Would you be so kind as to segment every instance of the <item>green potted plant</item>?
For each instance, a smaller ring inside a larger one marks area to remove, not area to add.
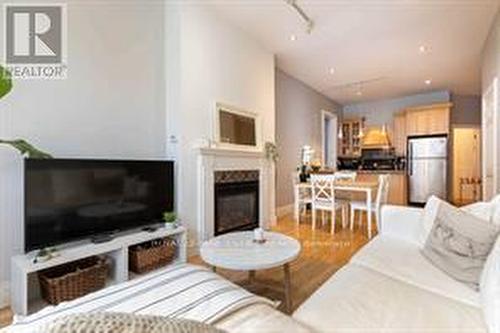
[[[177,214],[174,212],[165,212],[163,215],[163,219],[165,223],[165,227],[168,229],[175,229],[177,226]]]
[[[56,248],[48,247],[46,248],[44,248],[38,251],[34,260],[34,263],[42,263],[50,260],[58,256],[58,254]]]
[[[0,144],[5,144],[9,145],[19,151],[23,156],[31,158],[51,158],[51,155],[39,150],[32,145],[26,141],[22,139],[8,140],[0,139]],[[0,65],[0,99],[7,95],[12,90],[13,86],[11,76],[9,72],[4,68]]]

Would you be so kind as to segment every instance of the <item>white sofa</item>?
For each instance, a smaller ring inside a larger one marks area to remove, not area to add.
[[[310,297],[293,315],[294,319],[319,332],[487,332],[480,293],[453,279],[435,267],[420,254],[424,210],[416,208],[385,206],[382,212],[382,224],[380,234],[358,252],[347,265],[342,268]],[[482,206],[474,206],[472,210],[480,214],[490,214],[491,208],[489,203]],[[499,240],[495,251],[499,251]]]

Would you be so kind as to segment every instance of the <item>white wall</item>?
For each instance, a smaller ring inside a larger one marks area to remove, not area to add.
[[[105,0],[96,1],[70,0],[68,4],[68,79],[60,81],[15,81],[13,92],[0,102],[0,138],[25,138],[57,157],[157,158],[165,157],[166,136],[165,129],[164,34],[164,5],[159,1],[150,1],[146,6],[142,0],[117,1]],[[0,155],[0,307],[5,296],[1,294],[6,287],[9,279],[10,256],[22,249],[22,223],[21,161],[11,149],[1,148]],[[3,45],[3,31],[0,31],[0,44]]]
[[[274,72],[274,56],[241,31],[226,23],[200,5],[186,6],[179,2],[173,5],[164,5],[160,2],[102,0],[98,1],[70,0],[68,4],[68,58],[69,66],[68,79],[63,81],[16,81],[13,93],[0,102],[0,138],[23,137],[57,157],[160,158],[167,156],[177,158],[177,198],[178,212],[190,228],[192,239],[196,239],[196,159],[193,147],[202,139],[211,137],[215,101],[223,102],[260,114],[262,119],[264,141],[275,141]],[[22,190],[21,177],[22,161],[13,150],[3,147],[0,154],[0,308],[6,296],[9,277],[10,256],[22,250]]]
[[[450,93],[447,91],[439,91],[413,95],[396,98],[380,100],[362,103],[348,105],[344,106],[343,110],[345,118],[356,117],[365,117],[367,126],[380,126],[386,124],[391,125],[393,120],[394,114],[399,112],[406,108],[414,106],[426,105],[435,103],[448,102],[450,101]]]
[[[197,155],[194,148],[201,140],[212,139],[215,102],[222,102],[246,110],[258,113],[262,120],[264,141],[275,141],[274,74],[274,56],[242,31],[229,24],[199,3],[192,5],[185,5],[178,3],[167,6],[167,124],[168,137],[175,136],[176,143],[171,143],[168,148],[170,155],[176,156],[179,164],[177,203],[179,215],[189,227],[191,240],[197,239],[196,229],[197,185]]]
[[[482,55],[483,57],[481,72],[482,72],[482,91],[483,96],[491,86],[495,78],[500,79],[500,9],[494,21],[484,46]],[[496,176],[497,182],[500,182],[500,162],[494,161],[495,174]],[[500,130],[494,126],[493,129],[494,140],[500,143]],[[486,151],[483,154],[483,163],[485,163],[485,157],[487,153],[492,154]],[[497,103],[497,110],[500,110],[500,99]],[[498,88],[497,96],[500,96],[500,86]],[[500,183],[498,183],[494,188],[500,188]],[[500,152],[497,151],[497,161],[500,154]],[[496,117],[500,117],[500,115],[496,115]],[[482,148],[485,150],[486,146]],[[496,146],[500,148],[500,145]]]
[[[487,88],[491,85],[494,78],[498,76],[500,80],[500,11],[499,11],[494,21],[483,49],[482,58],[482,86],[483,94]]]

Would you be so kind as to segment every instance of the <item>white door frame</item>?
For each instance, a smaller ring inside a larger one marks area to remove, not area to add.
[[[490,200],[495,194],[499,192],[498,179],[498,169],[499,165],[498,156],[498,152],[497,133],[499,129],[498,125],[500,116],[499,95],[498,79],[496,76],[483,95],[482,100],[482,149],[481,153],[482,159],[483,198],[483,200]],[[492,170],[492,174],[487,174],[488,167],[486,164],[486,154],[492,154],[492,159],[493,163]],[[487,138],[492,135],[492,147],[489,148],[493,151],[485,151],[487,143]],[[486,130],[488,122],[492,122],[492,133],[488,134]],[[492,193],[487,193],[488,185],[487,184],[491,181]],[[487,110],[487,105],[492,104],[492,110]],[[491,117],[487,117],[487,112],[491,113]],[[489,104],[488,102],[489,98],[493,100]]]
[[[325,131],[325,125],[326,119],[334,120],[332,121],[336,124],[335,129],[331,128],[332,134],[332,138],[334,142],[334,145],[330,146],[330,151],[335,150],[335,161],[338,154],[338,148],[337,133],[339,124],[338,123],[338,115],[334,113],[325,110],[321,110],[321,148],[322,164],[326,166],[325,141],[326,134]],[[334,165],[331,165],[331,167],[336,167],[335,163],[333,162]]]

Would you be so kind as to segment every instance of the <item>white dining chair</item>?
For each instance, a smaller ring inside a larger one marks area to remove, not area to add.
[[[325,223],[325,212],[331,212],[331,233],[334,234],[335,232],[336,210],[342,210],[342,223],[344,226],[346,215],[345,204],[335,200],[335,192],[334,187],[336,178],[334,174],[312,174],[311,177],[312,199],[312,229],[315,230],[316,226],[316,211],[322,211],[322,222]]]
[[[312,203],[312,195],[310,186],[307,183],[305,186],[301,186],[299,176],[297,172],[293,172],[291,175],[294,197],[294,218],[297,224],[300,224],[300,216],[307,211],[307,205]]]
[[[378,185],[377,192],[374,204],[371,205],[371,212],[368,211],[367,202],[365,201],[351,201],[350,206],[350,229],[353,230],[354,226],[354,221],[355,213],[358,212],[360,225],[362,221],[362,213],[365,212],[368,214],[375,214],[375,219],[377,227],[377,230],[380,230],[381,213],[381,209],[383,205],[387,203],[388,194],[389,188],[389,175],[380,175],[378,179]],[[372,225],[367,225],[367,229],[371,230]]]
[[[352,193],[345,191],[337,191],[335,199],[341,203],[345,205],[345,209],[347,210],[349,206],[351,201],[353,200],[353,196]],[[356,180],[357,174],[355,171],[337,171],[339,172],[335,172],[335,180],[346,181],[350,181],[354,182]],[[346,227],[347,219],[346,217],[345,222],[343,219],[343,227]]]

